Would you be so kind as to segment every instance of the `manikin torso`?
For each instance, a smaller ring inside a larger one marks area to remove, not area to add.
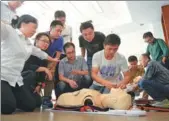
[[[131,104],[131,96],[129,95],[124,91],[120,89],[114,89],[112,88],[109,94],[102,94],[99,92],[95,90],[89,89],[81,89],[81,90],[70,93],[65,93],[60,96],[57,101],[56,104],[62,106],[67,107],[82,106],[84,105],[86,100],[91,100],[94,106],[102,108],[108,108],[119,109],[126,110],[130,108]]]

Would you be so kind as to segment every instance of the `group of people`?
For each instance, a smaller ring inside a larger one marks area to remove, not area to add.
[[[135,92],[138,88],[145,91],[145,95],[150,95],[154,100],[158,101],[155,106],[169,106],[169,49],[163,40],[155,38],[151,32],[147,32],[143,35],[143,39],[148,43],[147,52],[141,55],[140,62],[139,66],[137,57],[133,55],[128,58],[129,66],[128,65],[125,56],[118,52],[121,42],[121,40],[119,36],[115,34],[110,34],[106,36],[101,32],[96,32],[91,22],[87,22],[81,23],[80,28],[81,35],[79,37],[79,43],[81,50],[81,56],[76,56],[76,51],[72,35],[72,28],[65,24],[66,20],[66,15],[64,11],[59,10],[54,13],[54,19],[50,25],[50,30],[36,34],[34,45],[31,44],[29,38],[35,34],[39,23],[35,17],[26,14],[12,19],[15,14],[15,10],[22,5],[23,1],[9,1],[6,3],[1,3],[1,103],[2,109],[1,107],[2,114],[10,114],[14,112],[16,108],[26,111],[33,111],[36,107],[40,107],[42,105],[48,107],[53,107],[51,100],[52,89],[55,90],[56,99],[63,93],[76,91],[84,88],[88,88],[96,90],[102,93],[109,93],[111,88],[119,88],[126,89],[129,85],[134,83],[134,85],[130,92]],[[41,98],[41,89],[44,88],[44,96]],[[85,60],[86,52],[87,50],[87,60]],[[122,75],[122,78],[118,77]]]

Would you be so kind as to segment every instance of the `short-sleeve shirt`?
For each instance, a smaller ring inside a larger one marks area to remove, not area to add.
[[[87,56],[89,57],[93,57],[94,53],[99,52],[97,51],[103,50],[103,43],[105,39],[105,35],[103,33],[99,32],[95,32],[95,36],[93,40],[90,42],[88,42],[88,41],[84,39],[82,35],[80,36],[79,37],[79,44],[81,48],[85,48],[87,51]]]
[[[140,65],[137,65],[137,69],[136,70],[130,69],[129,70],[131,76],[131,80],[130,83],[136,83],[136,80],[135,79],[139,76],[143,76],[145,72],[144,67]]]
[[[128,67],[126,58],[122,55],[120,53],[116,53],[114,57],[110,60],[108,60],[106,59],[104,54],[104,50],[103,50],[101,51],[100,51],[94,54],[92,61],[92,67],[98,67],[99,69],[98,76],[102,78],[103,79],[110,81],[114,83],[116,83],[120,80],[118,78],[121,72],[125,72],[128,71]],[[101,85],[95,81],[94,80],[94,84],[101,86],[103,85]]]
[[[62,52],[63,50],[63,37],[61,36],[57,39],[53,40],[53,42],[51,42],[48,48],[47,52],[51,57],[55,57],[56,55],[56,51]],[[48,32],[47,32],[48,34],[50,33]]]
[[[66,25],[62,32],[62,34],[61,34],[64,40],[64,44],[71,41],[72,39],[72,27],[67,25]]]
[[[72,70],[79,70],[84,71],[88,70],[88,67],[86,62],[84,58],[80,56],[77,56],[75,62],[73,64],[69,63],[67,57],[64,58],[60,61],[59,66],[59,74],[62,74],[64,77],[77,81],[81,79],[82,75],[73,75],[71,74]]]

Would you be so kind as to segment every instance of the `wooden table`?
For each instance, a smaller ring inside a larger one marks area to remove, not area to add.
[[[36,111],[31,113],[23,112],[18,112],[14,114],[10,115],[1,115],[1,121],[169,121],[169,113],[161,112],[149,112],[147,116],[143,117],[133,117],[121,116],[103,115],[97,115],[85,114],[62,112],[58,112],[40,111]]]

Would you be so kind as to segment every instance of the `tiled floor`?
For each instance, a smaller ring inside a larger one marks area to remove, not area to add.
[[[75,113],[61,112],[53,112],[45,111],[39,112],[41,111],[37,111],[30,113],[18,112],[14,114],[10,115],[1,115],[1,121],[169,121],[169,113],[159,112],[150,112],[144,117],[132,117],[120,116],[104,115],[100,115],[82,114],[84,113],[79,114]]]

